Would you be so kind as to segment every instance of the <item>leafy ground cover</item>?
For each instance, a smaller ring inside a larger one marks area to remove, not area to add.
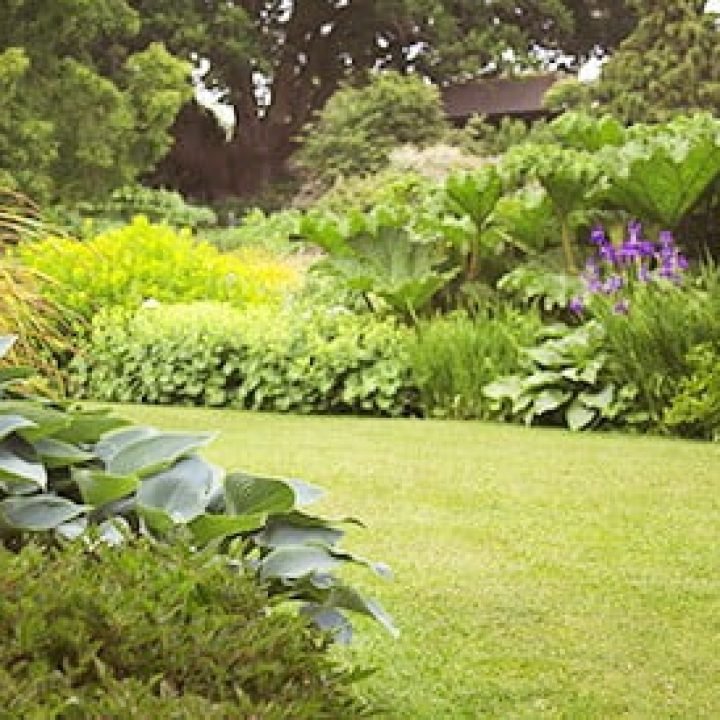
[[[224,465],[311,479],[331,490],[327,513],[351,507],[371,528],[353,535],[353,546],[370,556],[383,556],[397,573],[395,584],[379,583],[375,591],[398,621],[403,634],[397,642],[368,625],[350,652],[379,668],[362,689],[386,708],[386,717],[414,719],[459,718],[707,718],[720,716],[720,549],[720,446],[680,441],[604,434],[589,435],[473,423],[261,415],[227,411],[123,406],[122,414],[136,421],[172,428],[213,427],[222,433],[207,455]]]

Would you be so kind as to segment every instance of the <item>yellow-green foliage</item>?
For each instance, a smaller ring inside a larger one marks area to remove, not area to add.
[[[276,303],[285,293],[299,284],[299,276],[296,270],[277,260],[264,257],[247,255],[242,257],[221,253],[209,244],[196,241],[189,232],[174,230],[165,225],[152,224],[142,216],[137,216],[129,225],[102,233],[87,242],[55,237],[24,246],[20,251],[26,263],[58,281],[59,285],[50,289],[60,295],[65,305],[88,317],[101,308],[117,306],[133,309],[150,298],[164,303],[203,300],[226,301],[236,306]]]

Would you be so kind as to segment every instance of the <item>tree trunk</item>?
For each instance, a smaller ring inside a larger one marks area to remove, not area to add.
[[[272,183],[289,175],[288,160],[294,149],[294,144],[280,128],[274,128],[266,122],[260,123],[250,132],[237,131],[229,141],[210,112],[193,103],[182,110],[173,128],[174,144],[166,158],[160,163],[150,180],[154,185],[177,189],[186,196],[201,202],[213,202],[233,197],[252,197]]]

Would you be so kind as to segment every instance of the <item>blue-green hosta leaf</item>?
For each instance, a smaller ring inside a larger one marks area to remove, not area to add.
[[[129,421],[109,415],[110,410],[103,409],[88,411],[76,411],[69,413],[70,424],[65,428],[54,434],[53,438],[70,443],[95,443],[106,433],[126,425]]]
[[[55,532],[62,538],[68,540],[75,540],[80,537],[86,532],[88,525],[88,521],[86,516],[81,515],[59,525],[55,527]]]
[[[242,515],[203,514],[190,522],[189,527],[195,542],[199,545],[204,545],[215,540],[255,530],[263,526],[267,518],[266,514]]]
[[[602,412],[606,410],[612,403],[615,397],[615,390],[614,385],[608,384],[599,391],[594,393],[588,392],[584,392],[580,394],[579,399],[586,407],[594,408]]]
[[[342,584],[336,584],[331,591],[327,603],[329,606],[342,608],[366,615],[372,618],[378,622],[395,638],[399,637],[399,631],[395,625],[391,617],[377,601],[373,599],[364,597],[352,588]]]
[[[320,630],[332,633],[334,639],[340,644],[347,645],[352,641],[353,633],[352,624],[344,614],[336,608],[317,603],[307,603],[300,608],[300,613],[310,619]]]
[[[97,443],[94,449],[97,456],[107,464],[111,458],[124,448],[137,442],[143,439],[153,437],[159,434],[159,431],[154,428],[141,426],[136,426],[111,432],[102,437]]]
[[[107,462],[106,468],[109,473],[119,475],[136,474],[141,477],[147,476],[171,466],[179,459],[188,455],[211,442],[215,436],[209,433],[201,433],[195,434],[176,432],[158,433],[149,437],[144,437],[124,446],[111,456]]]
[[[539,416],[555,410],[563,405],[572,395],[570,392],[557,389],[543,389],[536,397],[533,404],[533,411],[534,415]]]
[[[138,488],[139,480],[135,475],[123,476],[112,475],[99,470],[85,469],[75,469],[72,475],[74,480],[78,486],[84,502],[96,507],[118,500],[131,494]]]
[[[142,514],[146,509],[161,510],[177,524],[185,524],[205,513],[209,498],[215,487],[213,467],[198,457],[192,457],[180,461],[167,470],[146,478],[140,482],[136,495],[137,510]]]
[[[317,546],[284,546],[273,550],[262,560],[259,567],[261,579],[295,579],[318,573],[326,573],[331,571],[343,562],[323,547]]]
[[[550,343],[547,343],[538,347],[526,349],[525,354],[535,362],[542,366],[549,368],[560,368],[567,364],[568,358],[562,349]]]
[[[6,400],[0,402],[0,416],[13,415],[20,415],[35,424],[33,426],[22,429],[19,433],[25,438],[32,441],[55,434],[59,431],[70,424],[70,420],[67,414],[39,402],[24,400]]]
[[[502,377],[484,386],[482,391],[485,396],[493,400],[498,400],[507,399],[512,400],[521,395],[524,390],[523,378],[516,375]]]
[[[261,513],[272,514],[280,514],[290,512],[295,504],[295,491],[284,481],[280,479],[256,477],[240,473],[231,473],[225,480],[226,509],[229,514],[240,515],[249,515]]]
[[[255,542],[260,546],[273,548],[286,546],[317,545],[329,547],[335,546],[344,536],[344,531],[325,525],[312,526],[297,524],[292,521],[292,515],[270,518],[262,531],[254,536]]]
[[[0,335],[0,358],[4,357],[10,350],[13,346],[17,339],[17,335]]]
[[[584,405],[577,397],[569,406],[566,411],[566,422],[569,429],[573,431],[579,431],[589,426],[595,419],[597,415],[597,411]]]
[[[324,490],[299,479],[289,478],[284,481],[290,486],[295,494],[295,504],[300,507],[309,505],[314,503],[321,499],[325,494]]]
[[[17,435],[11,435],[0,441],[0,485],[12,492],[14,487],[21,487],[25,492],[29,484],[34,484],[38,490],[47,486],[47,476],[45,468],[32,445]]]
[[[19,430],[36,427],[35,423],[20,415],[14,415],[13,414],[0,416],[0,440]]]
[[[85,513],[88,508],[61,497],[43,494],[26,497],[16,497],[8,498],[0,502],[0,519],[8,526],[17,530],[38,531],[52,530]]]
[[[71,466],[87,462],[95,457],[93,454],[82,450],[76,446],[53,438],[41,438],[33,443],[36,451],[47,468],[51,469]]]
[[[596,383],[600,374],[604,367],[606,358],[603,354],[590,360],[586,366],[580,372],[578,376],[581,381],[591,384]]]

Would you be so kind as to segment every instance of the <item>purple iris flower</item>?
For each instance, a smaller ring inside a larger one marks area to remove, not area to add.
[[[630,303],[626,298],[615,303],[613,310],[615,314],[627,315],[629,311]]]
[[[597,226],[592,230],[590,238],[591,242],[599,246],[607,244],[608,240],[606,234],[604,230],[601,226]]]
[[[579,315],[583,313],[585,306],[583,299],[577,296],[571,299],[569,303],[568,308],[573,314]]]

